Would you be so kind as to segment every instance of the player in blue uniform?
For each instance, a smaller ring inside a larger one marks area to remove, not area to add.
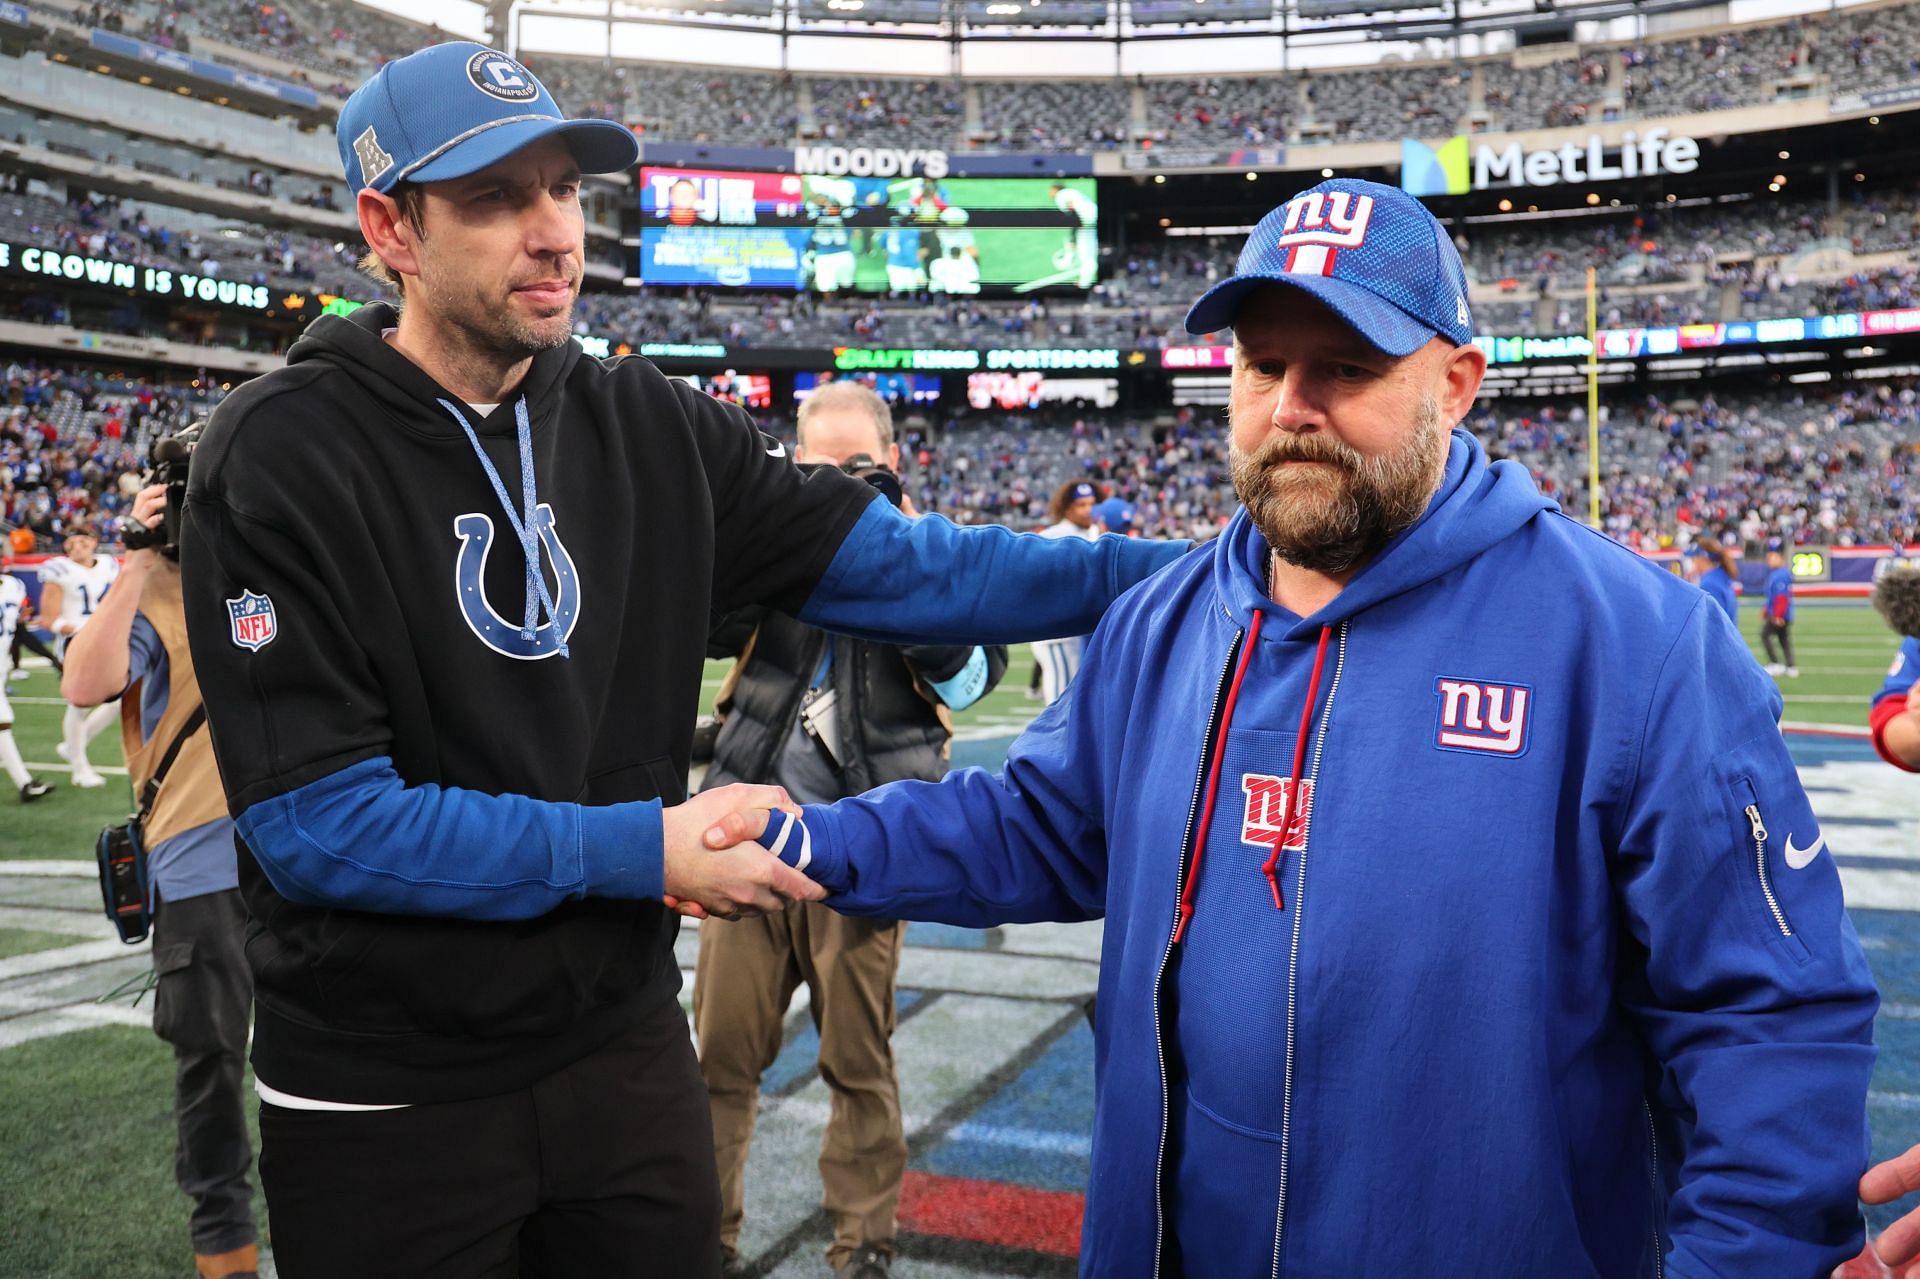
[[[1704,538],[1687,553],[1701,567],[1695,583],[1714,600],[1737,626],[1738,610],[1736,594],[1736,568],[1732,554],[1723,544],[1714,539]]]
[[[1792,645],[1791,626],[1794,615],[1792,575],[1786,564],[1786,555],[1778,542],[1770,545],[1766,558],[1768,570],[1761,628],[1761,637],[1767,658],[1766,673],[1777,676],[1797,677],[1798,673]]]
[[[1719,608],[1653,564],[1558,513],[1526,475],[1456,430],[1483,377],[1457,251],[1430,213],[1399,189],[1344,179],[1319,184],[1262,219],[1231,278],[1195,304],[1190,331],[1234,330],[1231,461],[1242,508],[1216,541],[1123,596],[1095,630],[1077,683],[1015,742],[1001,775],[973,769],[786,816],[725,819],[728,837],[759,836],[824,886],[837,910],[967,924],[1105,917],[1096,1038],[1097,1098],[1080,1272],[1111,1277],[1305,1275],[1367,1274],[1703,1279],[1824,1275],[1862,1247],[1855,1181],[1865,1166],[1875,991],[1822,836],[1776,725],[1781,700]]]

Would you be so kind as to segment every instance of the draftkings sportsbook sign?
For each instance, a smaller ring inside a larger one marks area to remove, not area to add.
[[[270,291],[265,287],[188,272],[133,264],[110,259],[0,241],[0,274],[39,276],[49,281],[97,285],[186,302],[198,302],[253,311],[266,311],[271,305]]]

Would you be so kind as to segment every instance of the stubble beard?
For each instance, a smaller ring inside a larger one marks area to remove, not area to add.
[[[579,282],[574,280],[574,297],[555,314],[532,320],[520,312],[511,287],[497,292],[488,282],[452,280],[431,269],[423,273],[436,297],[447,300],[440,311],[448,327],[458,331],[475,358],[505,367],[563,345],[571,337],[571,316]]]
[[[1364,455],[1326,433],[1273,435],[1251,454],[1231,446],[1230,463],[1236,493],[1276,556],[1297,568],[1328,574],[1346,573],[1366,561],[1423,515],[1444,471],[1448,437],[1435,400],[1427,396],[1418,409],[1413,432],[1398,450],[1375,456]],[[1286,466],[1286,462],[1325,462],[1317,467]]]

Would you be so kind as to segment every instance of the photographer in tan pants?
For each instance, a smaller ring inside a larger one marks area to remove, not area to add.
[[[744,1270],[736,1251],[744,1216],[744,1177],[762,1075],[780,1050],[784,1015],[800,983],[806,983],[820,1040],[819,1070],[832,1092],[832,1109],[819,1162],[825,1206],[835,1225],[826,1260],[838,1279],[886,1279],[894,1250],[895,1216],[907,1155],[890,1037],[895,1025],[895,984],[904,924],[848,918],[815,903],[799,903],[768,917],[703,926],[693,1002],[702,1069],[710,1096],[722,1200],[721,1240],[729,1274]],[[828,634],[773,611],[750,610],[728,618],[710,639],[710,655],[740,658],[721,700],[726,714],[705,788],[741,781],[778,783],[798,802],[826,802],[900,779],[936,780],[946,773],[951,710],[969,706],[993,686],[1007,666],[1005,648],[881,645]],[[904,507],[888,406],[859,383],[830,383],[801,405],[796,463],[835,465],[867,480]]]

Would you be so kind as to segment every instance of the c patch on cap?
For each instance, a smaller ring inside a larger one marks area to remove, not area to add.
[[[361,185],[371,186],[394,166],[394,158],[380,145],[374,127],[370,125],[354,139],[353,148],[361,170]]]
[[[533,76],[520,64],[509,56],[494,50],[484,49],[470,56],[466,66],[467,78],[478,89],[499,100],[510,102],[524,102],[534,100],[539,94],[539,87]]]

